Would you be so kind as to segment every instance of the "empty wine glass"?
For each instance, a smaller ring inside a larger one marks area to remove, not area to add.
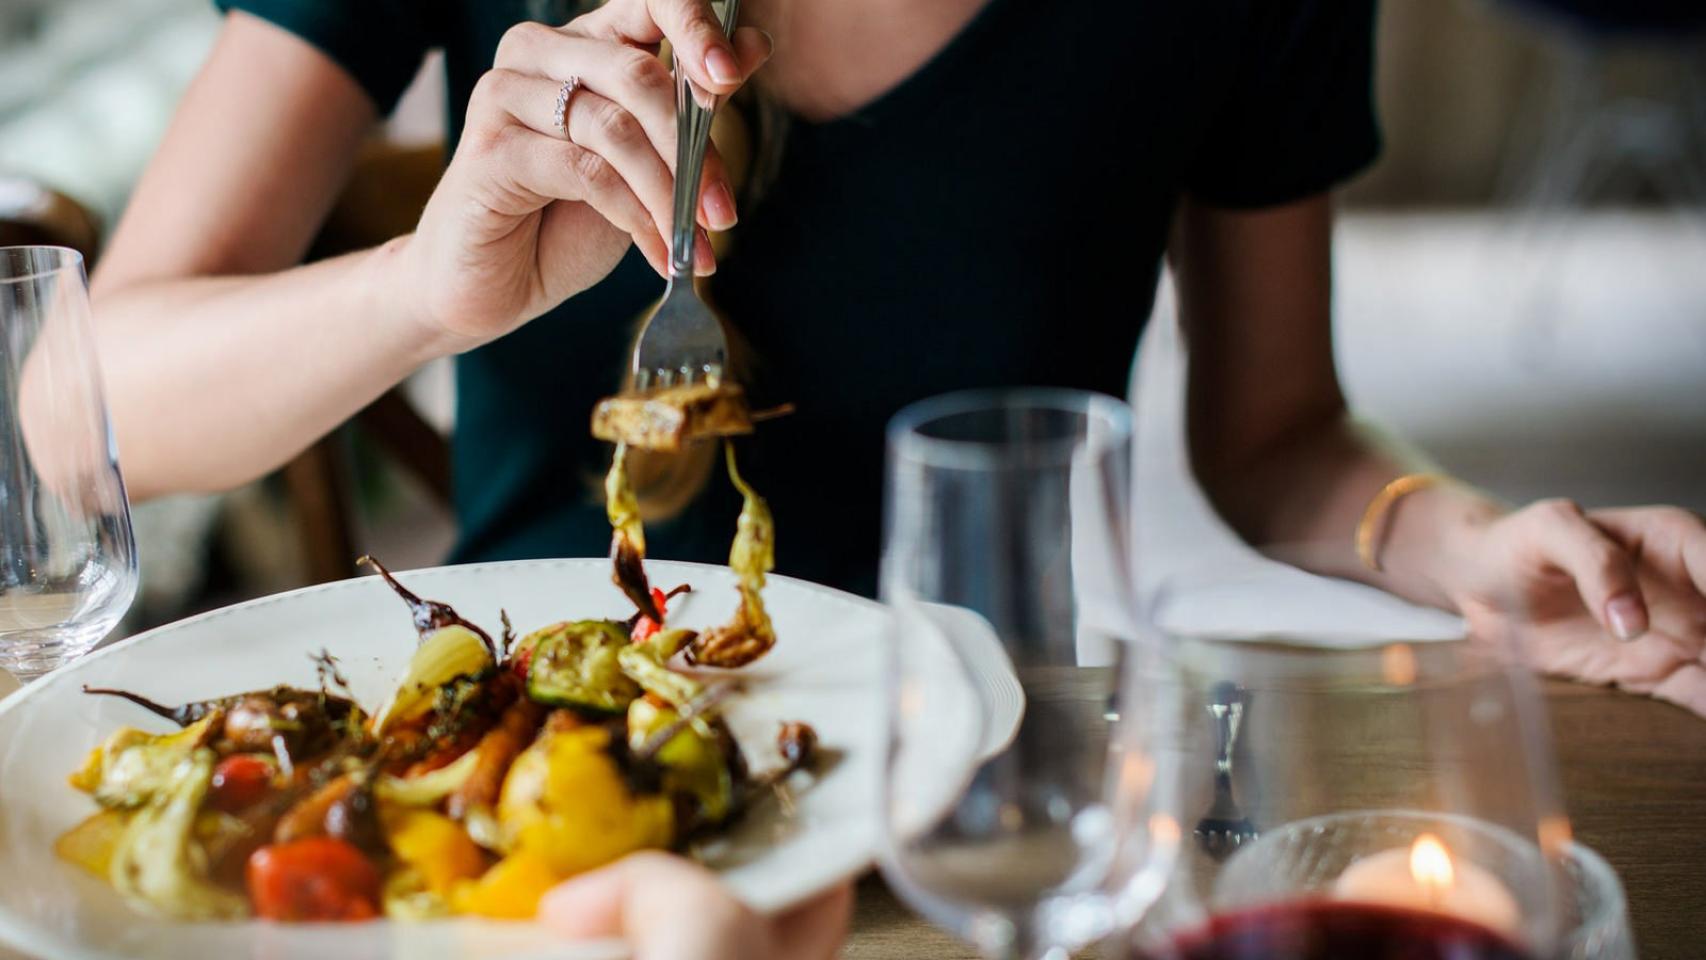
[[[0,247],[0,666],[26,682],[92,649],[119,621],[135,595],[137,568],[129,510],[106,411],[90,319],[87,285],[81,254],[54,247]]]
[[[1149,698],[1157,655],[1135,628],[1128,561],[1132,441],[1130,408],[1108,397],[1066,390],[953,394],[908,407],[889,426],[882,596],[896,614],[891,666],[890,745],[883,796],[884,875],[897,894],[932,921],[970,940],[989,958],[1057,957],[1135,921],[1160,892],[1181,830],[1163,811],[1171,778],[1155,755],[1156,719],[1170,714]],[[1121,698],[1117,714],[1107,709],[1117,689]]]

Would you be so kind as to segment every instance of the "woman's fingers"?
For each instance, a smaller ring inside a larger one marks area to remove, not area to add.
[[[853,892],[851,884],[842,885],[788,912],[774,921],[774,940],[776,956],[804,960],[833,960],[845,937],[853,906]]]
[[[640,49],[581,36],[535,23],[522,23],[508,30],[501,41],[494,62],[494,68],[528,74],[555,82],[543,105],[548,114],[553,109],[556,91],[569,77],[578,77],[584,88],[621,105],[641,123],[660,156],[672,164],[675,147],[675,107],[674,82],[668,68],[653,54]]]
[[[647,46],[669,40],[679,62],[698,86],[712,94],[727,95],[739,87],[746,77],[734,45],[725,33],[708,0],[616,0],[571,22],[569,29],[596,37]]]
[[[1654,629],[1636,640],[1626,643],[1607,642],[1602,636],[1566,634],[1552,637],[1549,642],[1534,646],[1530,651],[1536,667],[1547,673],[1596,684],[1610,684],[1631,693],[1651,695],[1680,704],[1706,716],[1706,671],[1699,658],[1699,646]]]
[[[1651,694],[1656,697],[1679,705],[1701,716],[1706,717],[1706,667],[1698,663],[1684,665],[1653,687]]]
[[[716,145],[712,143],[707,148],[701,183],[700,219],[701,225],[714,230],[728,230],[739,220],[735,197],[727,167]],[[763,65],[773,53],[773,45],[769,36],[753,28],[743,28],[734,35],[735,45],[745,74],[749,76]]]
[[[672,176],[655,149],[640,121],[620,105],[590,90],[578,90],[569,98],[563,119],[567,130],[556,128],[555,102],[563,85],[543,77],[505,69],[494,69],[481,78],[476,91],[488,108],[505,111],[520,124],[544,136],[568,140],[595,153],[610,163],[645,207],[653,221],[666,231],[670,229]]]
[[[794,954],[772,954],[767,948],[765,922],[728,893],[710,872],[695,864],[659,852],[635,853],[610,866],[560,884],[542,899],[539,914],[544,923],[567,938],[582,939],[622,936],[630,942],[638,960],[769,960]],[[667,905],[670,923],[658,923],[658,904]]]
[[[1544,501],[1529,508],[1535,545],[1545,564],[1555,567],[1571,577],[1588,610],[1610,633],[1622,640],[1634,640],[1648,629],[1648,612],[1637,577],[1633,559],[1625,548],[1588,520],[1576,504],[1565,500]]]
[[[567,200],[587,203],[616,228],[630,235],[654,264],[667,261],[667,244],[657,223],[614,166],[600,154],[560,137],[550,137],[514,124],[505,131],[494,148],[492,176],[501,182],[546,201]]]
[[[657,155],[673,176],[676,160],[675,82],[668,68],[653,54],[641,49],[526,22],[508,30],[500,44],[495,63],[497,70],[538,76],[551,85],[542,98],[535,91],[531,105],[524,106],[530,127],[551,134],[550,119],[562,81],[571,76],[580,78],[583,93],[589,91],[622,107],[638,122]],[[729,229],[737,218],[733,202],[733,192],[715,147],[709,148],[697,220],[709,229]],[[759,68],[773,52],[770,39],[760,31],[746,28],[737,32],[734,45],[744,77]],[[569,105],[572,116],[581,93],[577,93]]]
[[[1674,507],[1636,507],[1592,511],[1588,516],[1591,521],[1612,535],[1640,557],[1641,561],[1680,587],[1690,587],[1706,599],[1706,521],[1690,511]]]
[[[487,153],[488,176],[512,178],[516,184],[548,200],[575,200],[587,202],[632,236],[655,267],[666,273],[673,178],[635,118],[612,101],[586,90],[575,92],[565,112],[566,134],[555,126],[555,98],[561,85],[544,78],[505,69],[493,69],[480,79],[470,103],[469,132]],[[695,271],[704,275],[714,270],[714,256],[707,246],[696,252]],[[516,170],[504,170],[505,163],[522,162]]]

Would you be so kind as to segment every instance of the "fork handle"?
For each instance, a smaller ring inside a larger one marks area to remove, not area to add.
[[[1217,779],[1225,778],[1229,787],[1233,756],[1249,695],[1241,688],[1231,682],[1220,682],[1213,688],[1207,708],[1215,722],[1215,741],[1216,751],[1215,766]]]
[[[677,65],[676,71],[677,131],[678,140],[676,175],[673,197],[673,218],[670,269],[671,278],[693,276],[699,191],[705,155],[716,104],[702,108],[694,98],[691,83],[686,72]],[[720,18],[726,35],[732,36],[737,20],[739,0],[721,0]]]

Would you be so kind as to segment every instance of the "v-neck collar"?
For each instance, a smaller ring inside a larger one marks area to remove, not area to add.
[[[921,101],[929,98],[944,79],[974,60],[998,31],[1001,18],[1014,14],[1022,7],[1018,0],[987,0],[973,17],[952,36],[945,45],[911,73],[861,106],[841,115],[815,121],[793,114],[791,122],[797,130],[822,141],[838,141],[859,135],[897,116],[904,116]]]

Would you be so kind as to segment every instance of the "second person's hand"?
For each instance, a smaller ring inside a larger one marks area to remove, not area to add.
[[[612,865],[565,882],[546,895],[540,906],[540,920],[563,935],[575,939],[621,937],[633,948],[635,960],[829,960],[837,955],[846,935],[853,901],[851,887],[846,883],[776,917],[760,916],[735,898],[714,875],[698,864],[662,853],[646,852],[632,855]]]
[[[699,88],[723,98],[734,91],[771,55],[769,36],[748,26],[727,39],[707,0],[613,0],[560,28],[528,21],[508,30],[498,48],[494,67],[476,85],[457,149],[414,234],[400,242],[398,289],[408,291],[426,336],[444,340],[444,353],[459,352],[498,337],[596,283],[612,270],[632,242],[661,274],[667,270],[676,148],[674,78],[656,54],[661,41],[669,40],[677,62]],[[707,153],[698,218],[703,229],[726,229],[736,218],[732,189],[714,146]],[[553,117],[557,97],[571,76],[579,80],[559,130]],[[714,268],[708,242],[699,243],[696,269],[705,274]]]

